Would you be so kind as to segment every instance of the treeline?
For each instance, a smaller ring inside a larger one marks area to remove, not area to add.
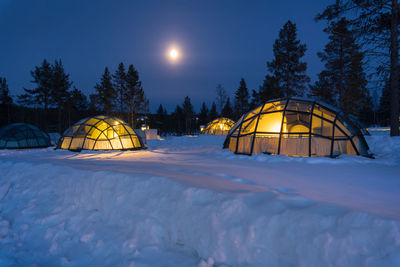
[[[126,70],[123,63],[120,63],[112,75],[106,66],[99,82],[94,85],[95,93],[90,95],[89,98],[80,90],[74,86],[69,74],[66,73],[61,60],[57,60],[52,64],[45,59],[40,66],[36,66],[31,72],[34,89],[28,89],[24,88],[24,93],[17,96],[16,102],[12,99],[7,83],[6,78],[0,78],[0,113],[1,111],[0,122],[1,126],[14,122],[24,122],[36,125],[48,132],[62,132],[83,117],[100,114],[117,116],[135,126],[140,123],[138,119],[143,114],[147,113],[149,102],[145,96],[143,88],[140,81],[138,71],[130,64]]]
[[[33,123],[45,129],[54,128],[61,131],[82,117],[98,114],[116,115],[137,127],[143,122],[136,120],[146,115],[149,119],[150,126],[158,129],[163,133],[183,134],[197,132],[200,125],[204,125],[216,117],[223,116],[236,120],[243,114],[266,101],[283,97],[306,97],[326,102],[357,118],[366,125],[376,124],[384,126],[391,125],[391,135],[399,135],[399,95],[398,40],[399,6],[398,1],[380,0],[373,1],[361,0],[340,0],[329,6],[321,13],[316,16],[315,20],[327,22],[324,31],[328,36],[328,42],[318,56],[324,65],[315,82],[311,83],[307,73],[307,65],[303,58],[307,49],[306,45],[297,38],[297,25],[291,21],[284,24],[273,46],[273,58],[266,63],[267,71],[263,83],[256,89],[248,90],[244,77],[241,79],[234,95],[230,97],[222,85],[217,85],[215,101],[209,105],[202,104],[200,111],[195,113],[189,96],[169,114],[161,104],[155,114],[148,114],[148,101],[145,96],[137,71],[131,64],[127,68],[121,63],[112,75],[107,67],[95,87],[96,92],[87,98],[80,90],[72,86],[69,75],[65,73],[61,60],[51,64],[45,61],[31,72],[35,89],[24,89],[25,93],[19,96],[15,104],[10,96],[5,78],[0,79],[0,94],[1,116],[1,125],[16,121],[24,121]],[[371,96],[371,85],[384,88],[380,100]]]

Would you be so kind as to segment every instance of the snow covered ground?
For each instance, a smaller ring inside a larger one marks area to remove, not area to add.
[[[148,141],[149,149],[144,151],[110,152],[85,152],[77,153],[62,150],[44,149],[17,151],[0,151],[0,266],[227,266],[400,266],[400,138],[389,138],[387,131],[372,131],[372,135],[366,138],[376,159],[345,155],[335,158],[292,158],[284,156],[257,155],[252,157],[236,155],[229,151],[221,149],[224,137],[216,136],[177,137]]]

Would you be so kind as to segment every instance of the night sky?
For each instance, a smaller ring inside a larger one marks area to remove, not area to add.
[[[296,0],[286,1],[250,1],[195,0],[175,1],[89,0],[0,0],[0,77],[6,77],[13,96],[23,93],[22,87],[32,88],[30,71],[45,58],[52,62],[56,59],[61,59],[75,86],[88,95],[94,92],[93,86],[98,82],[106,65],[113,73],[121,61],[127,64],[134,64],[138,71],[147,97],[150,101],[150,111],[154,112],[161,102],[170,113],[188,94],[197,112],[204,100],[209,106],[215,97],[215,87],[220,83],[232,97],[239,84],[240,78],[244,77],[250,90],[257,89],[262,82],[266,73],[266,61],[271,61],[273,43],[285,22],[290,19],[298,25],[298,38],[308,46],[304,59],[308,64],[308,74],[313,81],[322,67],[316,53],[322,50],[327,41],[327,36],[322,30],[325,26],[323,22],[315,22],[314,17],[328,5],[328,1],[315,0],[301,1]],[[173,45],[177,46],[182,56],[175,65],[168,61],[166,55],[168,48]]]

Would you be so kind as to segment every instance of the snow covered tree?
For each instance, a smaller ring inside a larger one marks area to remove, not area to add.
[[[307,83],[311,80],[306,74],[307,64],[300,59],[304,56],[306,49],[306,45],[297,40],[297,30],[296,25],[289,20],[279,32],[279,37],[275,42],[273,46],[274,59],[270,62],[267,62],[268,70],[271,74],[270,76],[266,76],[265,88],[262,89],[271,90],[271,94],[275,94],[279,95],[279,87],[283,92],[283,96],[287,97],[296,96],[303,96],[305,92]]]
[[[240,85],[235,94],[234,110],[234,114],[235,120],[236,120],[246,112],[248,111],[250,107],[249,102],[249,92],[245,81],[244,78],[241,78]]]

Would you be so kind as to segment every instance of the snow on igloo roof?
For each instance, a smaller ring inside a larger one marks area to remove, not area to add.
[[[51,145],[49,136],[45,133],[40,130],[35,126],[30,124],[22,123],[14,123],[6,126],[0,129],[0,149],[14,149],[33,148],[37,148],[48,147]]]
[[[368,146],[360,129],[340,111],[332,109],[321,103],[313,100],[297,98],[288,98],[269,101],[243,115],[235,125],[229,132],[224,144],[224,148],[228,148],[238,154],[246,154],[248,155],[260,153],[275,154],[281,154],[291,156],[329,156],[333,157],[342,154],[352,154],[368,156]]]
[[[138,136],[131,126],[118,118],[101,115],[82,119],[65,131],[59,142],[57,148],[68,149],[74,151],[79,151],[83,149],[90,150],[129,150],[146,148],[145,147],[144,143],[140,136]]]

